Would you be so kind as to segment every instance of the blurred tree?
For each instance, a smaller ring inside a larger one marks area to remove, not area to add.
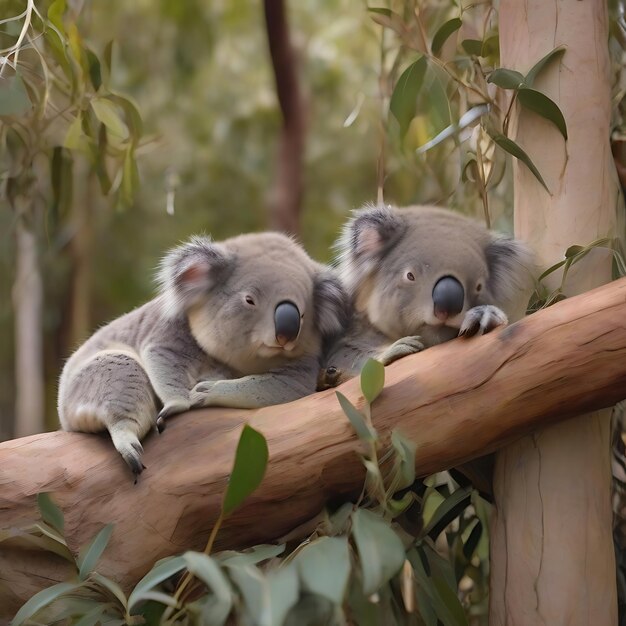
[[[284,231],[293,234],[298,234],[303,184],[303,165],[305,134],[305,110],[298,77],[298,63],[290,38],[286,6],[284,0],[264,0],[265,19],[268,42],[274,75],[277,95],[282,115],[282,124],[273,183],[269,192],[269,225],[271,229]]]

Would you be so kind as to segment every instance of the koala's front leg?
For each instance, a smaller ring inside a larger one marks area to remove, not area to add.
[[[200,381],[192,390],[190,394],[191,407],[195,408],[215,406],[250,409],[290,402],[315,392],[317,372],[319,366],[316,359],[308,358],[263,374],[254,374],[235,379],[210,381]]]
[[[181,355],[164,346],[155,345],[150,347],[142,353],[142,360],[156,394],[162,403],[163,407],[156,418],[156,427],[159,433],[165,429],[165,418],[186,411],[191,407],[189,389],[192,383],[190,373],[193,365],[188,359],[184,359]]]
[[[425,349],[421,337],[417,336],[408,336],[398,340],[380,352],[375,358],[380,361],[383,365],[388,365],[403,357],[420,352]]]
[[[492,305],[481,305],[469,309],[465,315],[458,335],[467,337],[479,334],[485,334],[500,326],[504,326],[508,324],[508,319],[505,313],[497,307]]]

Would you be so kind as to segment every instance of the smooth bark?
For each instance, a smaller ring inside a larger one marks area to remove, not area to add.
[[[490,618],[491,625],[588,624],[608,625],[617,623],[616,583],[612,536],[610,449],[610,409],[583,415],[582,405],[578,417],[523,438],[498,454],[494,479],[496,514],[492,535]],[[552,123],[516,105],[508,133],[529,155],[548,184],[550,195],[543,189],[526,166],[516,161],[514,167],[516,235],[530,243],[543,270],[563,258],[570,245],[586,245],[599,238],[623,236],[623,208],[618,200],[618,184],[609,144],[611,114],[607,6],[605,1],[567,2],[552,0],[503,0],[500,5],[501,66],[525,73],[554,47],[565,45],[564,57],[545,69],[533,86],[558,103],[569,130],[567,143]],[[611,254],[605,249],[596,249],[572,269],[563,291],[568,295],[580,293],[611,280]],[[559,272],[546,282],[552,289],[561,282]]]
[[[158,558],[190,549],[202,549],[218,514],[241,425],[246,419],[267,437],[270,456],[268,471],[259,489],[225,522],[217,537],[216,549],[239,548],[275,540],[317,515],[328,500],[344,500],[360,492],[365,474],[358,453],[362,448],[331,389],[291,403],[252,411],[218,409],[194,411],[171,419],[163,436],[150,436],[144,443],[146,469],[135,486],[126,467],[106,436],[56,432],[0,443],[0,529],[23,526],[37,520],[36,493],[49,490],[65,514],[65,532],[72,551],[88,542],[106,522],[114,522],[115,529],[97,570],[118,580],[126,588],[134,584]],[[399,361],[386,369],[386,387],[373,406],[373,421],[385,443],[396,427],[417,444],[416,471],[422,476],[454,466],[491,451],[553,421],[615,403],[626,387],[626,279],[561,303],[486,337],[452,341]],[[0,543],[0,618],[41,588],[64,579],[70,570],[59,557],[8,541]],[[360,408],[363,404],[358,379],[343,384],[341,391]]]

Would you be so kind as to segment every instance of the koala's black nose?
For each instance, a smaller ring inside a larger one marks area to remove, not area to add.
[[[458,280],[450,276],[447,276],[440,279],[435,285],[433,289],[432,295],[434,306],[434,312],[437,318],[444,321],[449,317],[453,317],[462,311],[464,303],[464,288]]]
[[[291,341],[295,340],[298,336],[300,328],[300,313],[296,305],[288,301],[283,301],[277,305],[274,316],[275,324],[275,334],[277,342],[282,346]]]

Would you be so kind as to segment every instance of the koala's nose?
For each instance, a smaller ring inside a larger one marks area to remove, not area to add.
[[[300,313],[296,305],[289,301],[283,301],[277,305],[274,316],[275,324],[275,334],[277,342],[282,346],[291,341],[295,340],[298,336],[300,328]]]
[[[462,311],[464,302],[464,289],[460,282],[456,279],[450,276],[442,277],[435,285],[432,294],[435,316],[444,322],[448,317],[453,317]]]

